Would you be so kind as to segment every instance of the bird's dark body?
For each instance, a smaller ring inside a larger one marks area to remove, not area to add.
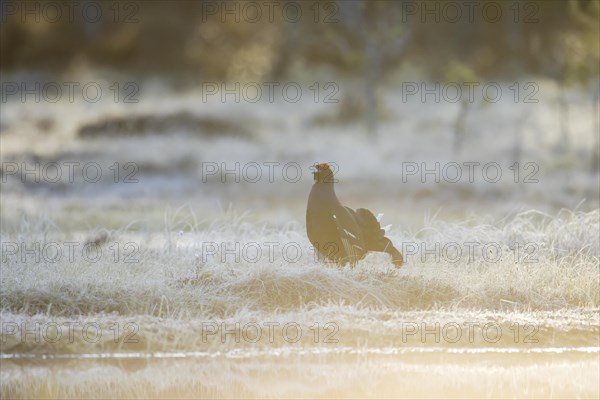
[[[385,236],[385,232],[375,217],[369,210],[362,208],[354,210],[341,204],[336,196],[333,185],[333,174],[327,165],[327,170],[319,170],[319,167],[327,164],[320,164],[315,173],[315,182],[309,196],[306,215],[307,235],[311,243],[322,258],[342,264],[349,263],[354,265],[370,251],[386,252],[392,256],[392,260],[396,266],[401,266],[403,262],[401,254]]]
[[[326,259],[333,261],[342,262],[349,259],[349,255],[342,240],[336,220],[338,217],[345,225],[355,228],[350,232],[359,232],[358,226],[349,209],[343,206],[337,201],[328,201],[325,197],[329,195],[324,191],[323,194],[318,190],[313,189],[309,197],[309,201],[307,209],[307,234],[312,244],[319,254]],[[355,234],[356,239],[352,238],[352,243],[364,249],[364,241],[361,236]],[[309,209],[314,211],[308,213]]]

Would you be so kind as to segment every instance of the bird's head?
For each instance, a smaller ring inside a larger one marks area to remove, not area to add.
[[[328,163],[318,163],[313,166],[314,172],[313,170],[314,181],[320,183],[328,183],[333,184],[334,182],[333,175],[333,171]]]

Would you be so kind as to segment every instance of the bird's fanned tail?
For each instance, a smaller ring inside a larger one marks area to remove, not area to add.
[[[403,258],[400,252],[394,246],[390,239],[385,236],[388,226],[384,228],[381,227],[380,222],[382,214],[379,214],[377,219],[372,212],[364,208],[358,208],[354,214],[361,229],[365,234],[367,251],[375,251],[386,252],[390,255],[395,266],[399,267],[403,265]]]

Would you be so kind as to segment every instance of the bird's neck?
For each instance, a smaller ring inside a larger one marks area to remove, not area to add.
[[[333,182],[315,182],[311,191],[311,197],[320,197],[319,201],[326,199],[334,200],[334,202],[339,204],[339,201],[336,195]]]

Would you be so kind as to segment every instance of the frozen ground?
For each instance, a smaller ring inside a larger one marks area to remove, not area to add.
[[[594,166],[594,106],[588,92],[571,92],[569,148],[561,148],[553,86],[541,82],[538,104],[515,103],[509,95],[494,104],[472,106],[467,119],[467,135],[461,152],[452,153],[452,131],[457,104],[406,102],[391,88],[386,93],[378,139],[366,137],[359,120],[342,126],[311,123],[336,113],[336,104],[315,103],[308,95],[298,103],[203,102],[199,90],[164,96],[156,85],[146,84],[138,104],[65,102],[53,104],[9,102],[2,107],[1,277],[2,359],[2,398],[175,397],[515,397],[598,398],[600,255],[599,173]],[[407,265],[396,271],[385,255],[371,254],[354,269],[317,263],[304,232],[305,203],[312,183],[308,167],[316,161],[329,161],[338,167],[337,193],[344,203],[385,213],[384,224],[393,223],[389,236],[405,253]],[[82,125],[117,117],[182,113],[225,121],[233,132],[217,135],[180,125],[165,133],[163,127],[125,134],[117,129],[111,137],[81,137],[78,133]],[[77,162],[72,183],[66,173],[56,182],[48,182],[41,169],[51,163]],[[471,182],[464,162],[497,163],[503,175],[495,182],[476,165]],[[95,162],[104,173],[97,183],[85,182],[80,166]],[[454,183],[441,170],[453,162],[462,167],[463,178]],[[409,174],[409,167],[433,168],[440,162],[440,182],[431,175]],[[9,171],[14,162],[22,170],[24,162],[41,170],[26,177]],[[239,162],[239,183],[232,174],[222,177],[223,167],[233,170]],[[253,183],[255,175],[251,162],[261,166],[262,177]],[[91,340],[86,326],[103,334]],[[265,163],[274,162],[272,182]],[[100,255],[86,253],[90,242]]]

